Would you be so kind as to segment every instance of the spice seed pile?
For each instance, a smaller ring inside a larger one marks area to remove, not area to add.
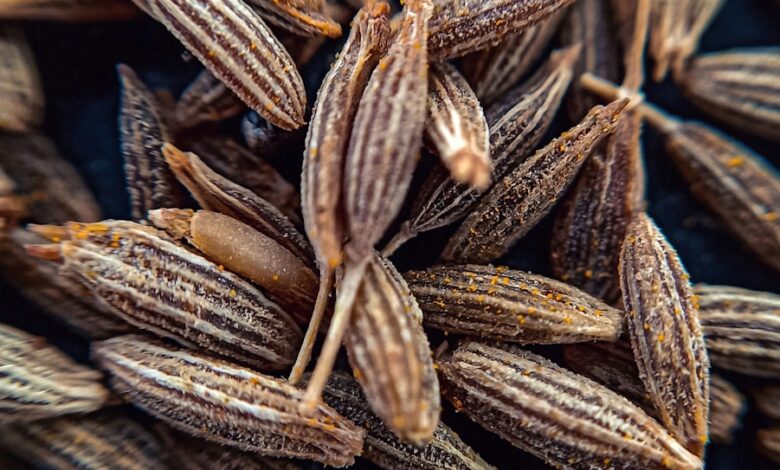
[[[647,212],[643,127],[652,127],[665,149],[647,159],[666,159],[678,170],[676,175],[745,256],[745,263],[780,271],[780,175],[762,156],[723,131],[738,131],[769,143],[780,142],[780,49],[771,47],[699,53],[698,43],[724,0],[406,0],[400,4],[368,0],[0,0],[0,273],[5,283],[89,344],[89,358],[72,357],[55,347],[57,330],[44,340],[0,314],[0,467],[70,469],[285,469],[355,465],[393,469],[488,469],[506,466],[474,451],[497,437],[543,464],[566,469],[701,469],[715,465],[711,444],[750,443],[755,462],[780,464],[780,293],[712,285],[690,278],[674,247]],[[41,130],[46,105],[37,67],[19,21],[113,22],[146,15],[163,26],[204,69],[180,95],[153,89],[129,65],[117,64],[119,141],[131,210],[126,220],[105,220],[96,197]],[[547,268],[537,273],[502,265],[540,224],[549,227]],[[645,84],[666,80],[707,117],[706,124],[678,117],[644,97]],[[300,185],[283,176],[271,157],[279,148],[304,148],[284,157],[300,168]],[[408,246],[439,259],[432,265],[409,262]],[[304,80],[301,70],[320,62],[320,81]],[[761,425],[742,428],[747,407]]]

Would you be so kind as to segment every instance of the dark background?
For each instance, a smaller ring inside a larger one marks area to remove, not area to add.
[[[77,167],[100,202],[107,218],[129,218],[129,209],[118,143],[117,119],[118,89],[115,67],[119,62],[129,64],[151,88],[167,88],[177,94],[202,68],[162,26],[141,15],[135,20],[98,24],[27,23],[25,27],[37,61],[46,96],[47,107],[44,131],[56,142],[63,155]],[[732,285],[780,293],[780,274],[760,263],[757,258],[724,230],[723,225],[688,194],[685,183],[667,157],[657,134],[647,127],[643,136],[647,174],[648,210],[679,253],[695,282]],[[780,3],[767,0],[728,0],[700,43],[702,53],[738,47],[780,45]],[[6,286],[0,284],[0,320],[44,336],[80,359],[86,358],[87,345],[59,324],[50,320]],[[534,459],[483,430],[445,405],[444,419],[490,463],[502,468],[547,468]],[[744,427],[733,446],[711,445],[708,450],[708,469],[744,469],[779,468],[754,453],[752,437],[756,429],[769,424],[751,408],[746,415]],[[704,117],[688,105],[671,82],[647,85],[647,99],[678,115],[708,121],[750,146],[778,167],[780,160],[779,146],[753,138]],[[546,221],[523,240],[501,263],[543,274],[548,274],[550,221]],[[425,267],[435,261],[448,229],[421,236],[400,250],[394,260],[400,269]],[[330,44],[324,54],[305,67],[303,71],[310,99],[339,44]],[[266,157],[292,181],[298,181],[302,157],[299,150],[285,150]],[[724,373],[744,392],[763,382]],[[434,335],[431,339],[434,347],[441,338]],[[556,351],[541,349],[554,356]]]

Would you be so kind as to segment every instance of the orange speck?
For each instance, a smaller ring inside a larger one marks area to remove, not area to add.
[[[236,290],[234,289],[230,289],[229,294],[230,297],[235,297],[237,294]]]
[[[660,333],[658,336],[658,340],[659,342],[663,342],[665,340],[665,336],[664,333]]]
[[[468,288],[469,291],[472,292],[476,292],[477,290],[477,286],[474,284],[470,284]]]
[[[727,161],[727,166],[731,168],[735,168],[741,166],[745,161],[744,157],[740,156],[734,156]]]
[[[218,271],[222,272],[223,270],[224,272],[224,266],[221,264],[217,266]]]
[[[764,220],[771,222],[777,221],[779,217],[780,219],[780,215],[776,212],[772,211],[773,212],[768,212],[763,215]]]
[[[279,280],[279,276],[278,274],[274,274],[272,277],[273,282],[274,281],[278,281]]]
[[[591,279],[593,276],[593,271],[591,270],[586,270],[584,273],[584,277],[587,279]]]

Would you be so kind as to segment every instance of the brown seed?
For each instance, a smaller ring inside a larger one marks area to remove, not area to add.
[[[496,46],[470,54],[463,58],[463,73],[484,107],[497,101],[511,90],[529,71],[546,50],[547,46],[558,27],[563,16],[564,8],[546,18],[535,25],[526,29],[519,33],[510,35]]]
[[[94,344],[92,354],[95,361],[112,374],[111,386],[137,406],[181,431],[225,445],[270,456],[309,459],[337,467],[351,465],[363,446],[364,431],[320,402],[308,417],[301,415],[298,410],[304,392],[281,380],[195,352],[168,346],[163,343],[140,336],[122,336]]]
[[[4,19],[21,20],[63,21],[73,22],[117,20],[131,18],[137,15],[137,9],[127,2],[122,0],[4,0],[0,5],[0,18]]]
[[[61,157],[51,141],[42,134],[0,134],[0,166],[15,184],[15,193],[21,197],[28,220],[37,223],[60,223],[73,220],[90,222],[100,219],[100,207],[75,168]]]
[[[547,63],[523,85],[517,87],[499,102],[487,109],[486,118],[489,126],[493,181],[500,181],[509,171],[517,166],[539,143],[549,128],[572,78],[572,67],[578,53],[578,48],[570,48],[563,51],[553,53]],[[439,167],[429,175],[415,200],[410,219],[403,223],[399,232],[383,251],[387,257],[401,245],[419,233],[435,229],[452,223],[467,215],[483,193],[453,181],[445,168]]]
[[[36,65],[29,46],[21,29],[13,25],[5,24],[0,28],[0,91],[0,128],[15,131],[29,131],[39,125],[43,118],[44,98]],[[4,4],[0,6],[1,16]]]
[[[558,344],[597,340],[614,341],[621,335],[625,324],[623,313],[569,285],[541,276],[500,267],[474,265],[435,266],[425,271],[409,272],[404,275],[423,311],[426,326],[448,332],[524,344]]]
[[[709,362],[698,315],[688,277],[675,252],[649,217],[640,213],[629,226],[620,256],[620,282],[631,341],[640,376],[652,401],[661,415],[661,421],[680,442],[697,455],[702,456],[708,439],[709,389]]]
[[[351,365],[373,411],[395,435],[405,442],[420,446],[430,442],[439,420],[440,408],[440,397],[438,383],[427,338],[422,327],[422,313],[404,280],[389,261],[377,255],[369,264],[356,297],[352,315],[345,337],[345,343]]]
[[[445,395],[455,408],[482,426],[518,447],[557,467],[576,469],[608,468],[681,469],[702,469],[702,462],[687,451],[656,422],[635,405],[605,387],[559,367],[543,357],[509,346],[501,348],[468,342],[439,364],[439,371]]]
[[[507,35],[520,32],[544,20],[552,14],[570,4],[574,0],[436,0],[434,12],[430,22],[429,53],[432,60],[441,60],[460,56],[498,44]]]
[[[482,460],[454,431],[442,423],[437,426],[430,443],[421,448],[399,440],[371,410],[357,382],[344,372],[334,372],[323,392],[323,398],[328,404],[366,430],[365,446],[362,457],[383,468],[390,470],[489,470],[493,468]]]
[[[775,462],[780,463],[780,428],[772,428],[768,429],[762,429],[757,432],[757,447],[760,452]]]
[[[193,153],[184,153],[169,143],[163,147],[163,153],[169,165],[178,179],[191,193],[202,208],[230,216],[245,223],[280,244],[312,268],[315,262],[309,243],[288,218],[269,202],[247,189],[218,174],[206,165]]]
[[[780,378],[780,299],[779,295],[732,287],[697,285],[695,291],[699,305],[701,320],[713,366],[753,376]]]
[[[325,0],[309,0],[305,1],[295,0],[250,0],[249,3],[256,12],[266,21],[272,25],[300,36],[311,36],[322,35],[328,37],[341,37],[341,26],[325,14]]]
[[[766,417],[776,420],[780,420],[780,386],[771,386],[758,389],[753,395],[757,407]]]
[[[61,274],[79,280],[118,317],[137,327],[174,340],[188,346],[197,346],[263,369],[283,369],[291,364],[302,335],[292,318],[248,282],[178,245],[164,233],[150,227],[130,222],[110,221],[96,224],[69,224],[59,230],[59,237],[64,240],[61,245],[29,247],[31,254],[39,256],[62,257]],[[38,232],[58,233],[56,227],[38,227]]]
[[[5,425],[12,422],[28,421],[76,413],[87,413],[103,407],[109,392],[100,384],[101,374],[77,363],[58,349],[48,344],[42,339],[7,325],[0,324],[0,362],[3,371],[0,377],[0,423]]]
[[[55,468],[59,470],[92,470],[105,469],[128,470],[162,470],[166,468],[162,460],[162,452],[155,436],[139,423],[119,413],[113,412],[101,412],[81,417],[66,417],[29,423],[22,423],[4,428],[0,436],[0,445],[18,458],[37,468]]]
[[[579,124],[563,134],[510,172],[487,193],[450,240],[442,255],[443,260],[482,263],[490,262],[504,254],[515,242],[521,238],[547,214],[564,193],[588,155],[604,138],[613,132],[628,100],[617,100],[605,107],[597,106]]]
[[[489,185],[491,176],[490,147],[488,126],[479,101],[466,80],[452,65],[445,63],[434,63],[429,74],[428,115],[424,137],[436,152],[454,180],[478,189],[484,189]]]
[[[186,201],[181,187],[162,156],[162,145],[171,139],[167,125],[164,121],[159,105],[154,95],[141,81],[132,69],[124,64],[117,67],[122,88],[119,119],[120,135],[120,147],[124,162],[127,184],[130,195],[132,217],[137,220],[144,219],[148,210],[166,207],[184,207]]]
[[[744,131],[775,141],[780,140],[780,68],[780,50],[763,48],[734,50],[698,56],[687,66],[681,76],[676,78],[687,97],[710,116]]]
[[[296,129],[303,125],[306,96],[302,80],[292,59],[260,17],[250,6],[240,0],[225,0],[217,3],[206,0],[133,0],[137,5],[155,19],[165,25],[200,62],[250,107],[276,126],[286,129]]]
[[[207,70],[203,70],[196,78],[184,91],[175,106],[173,116],[177,129],[192,128],[204,123],[221,121],[240,114],[245,108],[243,102],[223,83]]]
[[[184,239],[211,260],[229,271],[240,275],[258,285],[271,300],[278,303],[300,323],[305,324],[309,319],[314,303],[317,290],[317,277],[302,261],[276,242],[247,225],[231,217],[214,212],[173,209],[162,209],[149,212],[149,219],[156,227],[164,230],[176,239]]]

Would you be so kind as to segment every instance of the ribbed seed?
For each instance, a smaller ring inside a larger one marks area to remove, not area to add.
[[[210,260],[229,271],[240,275],[258,285],[271,300],[278,303],[300,323],[305,324],[309,319],[315,300],[317,289],[317,278],[313,271],[294,255],[276,242],[247,225],[231,217],[211,211],[198,211],[174,209],[163,209],[149,212],[149,219],[156,227],[164,230],[175,239],[184,239]]]
[[[547,63],[523,85],[517,87],[499,102],[487,109],[486,114],[489,130],[493,182],[500,181],[510,170],[514,168],[538,145],[550,126],[572,78],[572,67],[577,55],[577,49],[568,49],[564,51],[553,53]],[[426,180],[415,200],[410,219],[403,224],[400,231],[384,251],[387,255],[404,242],[420,233],[438,228],[454,222],[467,215],[483,193],[456,182],[449,177],[449,173],[444,167],[437,167]]]
[[[159,435],[167,453],[167,459],[170,467],[191,470],[239,470],[243,469],[252,470],[300,470],[301,466],[288,460],[265,457],[259,454],[219,445],[206,440],[192,437],[184,433],[178,432],[165,425],[159,425],[154,427],[157,435]]]
[[[78,364],[58,349],[48,344],[42,339],[7,325],[0,324],[0,362],[2,369],[0,376],[0,423],[5,424],[18,421],[28,421],[76,413],[87,413],[100,408],[105,402],[108,396],[107,390],[100,384],[101,374]]]
[[[757,442],[757,447],[760,452],[775,462],[780,463],[780,428],[772,428],[768,429],[763,429],[758,431],[756,436]]]
[[[500,267],[473,265],[436,266],[425,271],[405,273],[405,277],[424,314],[425,325],[448,332],[524,344],[558,344],[597,340],[614,341],[621,335],[624,327],[623,313],[569,285],[541,276]]]
[[[493,468],[482,460],[454,431],[442,423],[437,426],[430,443],[421,448],[399,440],[371,410],[357,382],[344,372],[335,372],[331,377],[323,392],[323,399],[340,413],[366,430],[365,446],[362,456],[380,467],[390,470],[489,470]]]
[[[709,362],[697,311],[688,277],[676,253],[649,217],[640,213],[629,226],[620,256],[620,282],[632,347],[642,381],[664,424],[677,439],[696,455],[702,456],[708,439],[707,423],[709,411]]]
[[[377,256],[369,263],[356,297],[354,308],[345,338],[345,345],[357,379],[365,392],[369,404],[374,412],[394,434],[404,441],[417,445],[423,445],[431,440],[439,420],[440,408],[440,397],[438,383],[427,338],[422,327],[422,313],[404,280],[389,261]]]
[[[137,10],[126,1],[118,0],[4,0],[0,5],[0,18],[4,19],[21,20],[68,21],[68,22],[116,20],[130,18],[137,15]]]
[[[780,420],[780,386],[768,386],[755,391],[753,395],[757,408],[766,416],[775,420]]]
[[[15,131],[28,131],[40,124],[43,118],[44,98],[36,65],[22,30],[13,25],[5,24],[0,28],[0,128]],[[4,6],[0,5],[0,17]]]
[[[122,88],[119,119],[121,153],[124,159],[124,166],[130,198],[132,217],[136,220],[144,219],[148,210],[166,207],[170,208],[183,207],[186,201],[181,187],[163,158],[161,146],[172,138],[164,121],[160,107],[154,95],[128,66],[120,64],[117,68]]]
[[[471,85],[483,106],[489,105],[497,101],[514,87],[522,79],[541,56],[557,29],[563,16],[564,10],[559,10],[537,24],[522,31],[508,36],[496,46],[467,55],[463,60],[463,73]]]
[[[741,425],[742,415],[746,407],[745,398],[732,384],[721,377],[717,375],[712,375],[710,379],[710,415],[709,430],[711,439],[716,443],[721,444],[728,444],[732,443],[734,433]]]
[[[544,358],[513,347],[500,348],[469,342],[458,348],[453,355],[439,364],[439,371],[445,395],[457,410],[514,445],[557,467],[571,469],[596,469],[605,467],[623,469],[701,469],[702,462],[683,448],[656,422],[635,405],[601,385],[561,368]]]
[[[676,78],[687,97],[710,116],[744,131],[772,140],[780,140],[780,48],[754,48],[728,51],[698,56],[687,66],[681,76]]]
[[[754,291],[734,287],[697,285],[695,291],[699,305],[700,316],[712,364],[717,367],[752,376],[780,378],[780,296],[770,293]]]
[[[545,20],[549,16],[573,2],[573,0],[436,0],[433,15],[430,22],[429,53],[432,60],[440,60],[460,56],[498,44],[508,35],[519,32]]]
[[[231,138],[222,136],[215,136],[185,141],[183,145],[200,157],[204,164],[229,180],[253,192],[275,206],[294,224],[300,225],[300,198],[295,187],[283,177],[268,163],[256,154],[250,151]]]
[[[178,245],[164,233],[150,227],[130,222],[109,221],[95,224],[69,224],[59,231],[58,237],[64,238],[62,244],[49,249],[62,257],[61,274],[77,279],[118,316],[133,325],[190,346],[197,346],[263,369],[283,369],[291,364],[302,335],[291,317],[248,282]],[[47,250],[46,246],[30,248],[32,255]],[[57,234],[57,228],[41,227],[38,232],[50,231]]]
[[[173,111],[173,116],[177,129],[192,128],[204,123],[220,121],[238,115],[245,109],[243,102],[223,83],[207,70],[203,70],[190,85],[186,88],[177,102]]]
[[[40,223],[59,223],[74,220],[90,222],[100,219],[100,207],[75,168],[61,157],[51,141],[41,134],[0,134],[0,166],[15,184],[15,193],[22,198],[26,215],[29,221]]]
[[[22,423],[4,428],[0,436],[0,445],[19,458],[38,468],[51,468],[61,470],[98,470],[105,469],[128,470],[162,470],[166,468],[163,462],[161,448],[154,435],[147,431],[144,426],[121,414],[113,412],[100,412],[81,417],[65,417],[29,423]]]
[[[28,245],[46,243],[45,239],[25,230],[17,229],[10,230],[5,234],[0,233],[0,277],[28,300],[81,335],[93,339],[105,338],[129,332],[132,327],[109,312],[104,308],[88,289],[75,280],[61,275],[57,266],[47,261],[29,256],[24,247]]]
[[[163,153],[169,165],[178,179],[191,193],[202,208],[225,214],[241,221],[274,240],[294,254],[306,264],[313,267],[314,259],[309,243],[286,216],[271,203],[249,190],[218,174],[202,162],[198,156],[193,153],[184,153],[169,143],[163,147]]]
[[[94,359],[112,374],[112,387],[139,407],[181,431],[225,445],[270,456],[310,459],[337,467],[351,465],[362,447],[364,431],[320,402],[308,417],[298,413],[303,392],[284,381],[198,353],[174,347],[139,336],[123,336],[94,344],[92,354]]]
[[[205,0],[133,0],[137,5],[168,28],[200,62],[249,106],[275,125],[285,129],[295,129],[303,125],[306,96],[302,80],[292,59],[260,17],[252,8],[241,0],[224,0],[220,2]]]
[[[450,240],[442,255],[443,260],[482,263],[490,262],[503,255],[515,242],[521,238],[547,214],[564,193],[591,151],[607,136],[613,132],[628,101],[624,99],[616,101],[604,107],[597,106],[584,118],[582,122],[560,136],[509,173],[485,195]]]
[[[454,180],[479,189],[485,189],[490,182],[491,176],[490,149],[488,125],[478,99],[466,80],[454,66],[443,62],[433,64],[429,74],[428,115],[424,136],[436,152]]]
[[[310,0],[306,1],[292,0],[249,0],[249,4],[265,21],[279,28],[301,36],[310,36],[323,35],[329,37],[341,37],[341,26],[325,14],[325,0]]]

